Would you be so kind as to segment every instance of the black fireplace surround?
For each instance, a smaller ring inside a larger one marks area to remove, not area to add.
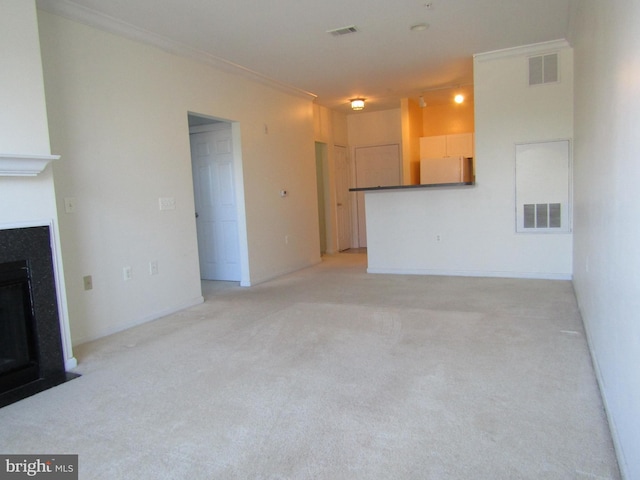
[[[56,290],[49,230],[48,226],[0,229],[0,408],[49,388],[56,386],[76,376],[65,371],[60,328]]]

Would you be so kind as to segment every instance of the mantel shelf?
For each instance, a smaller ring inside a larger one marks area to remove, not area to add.
[[[51,161],[59,159],[60,155],[48,155],[0,154],[0,176],[36,176],[44,170]]]

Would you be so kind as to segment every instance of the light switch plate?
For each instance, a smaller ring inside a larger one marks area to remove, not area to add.
[[[153,260],[149,262],[149,274],[152,275],[158,275],[159,272],[158,267],[158,262],[157,260]]]
[[[76,205],[77,201],[76,197],[65,197],[64,200],[64,205],[65,213],[69,214],[71,213],[75,213],[76,209]]]

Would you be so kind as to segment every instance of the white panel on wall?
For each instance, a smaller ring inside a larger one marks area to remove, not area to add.
[[[522,233],[566,233],[571,231],[571,213],[570,190],[571,172],[568,140],[521,144],[516,145],[516,231]]]

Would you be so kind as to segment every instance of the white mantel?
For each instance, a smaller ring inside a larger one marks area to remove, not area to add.
[[[39,155],[17,154],[0,154],[0,176],[35,176],[42,172],[51,161],[59,159],[60,155]]]

